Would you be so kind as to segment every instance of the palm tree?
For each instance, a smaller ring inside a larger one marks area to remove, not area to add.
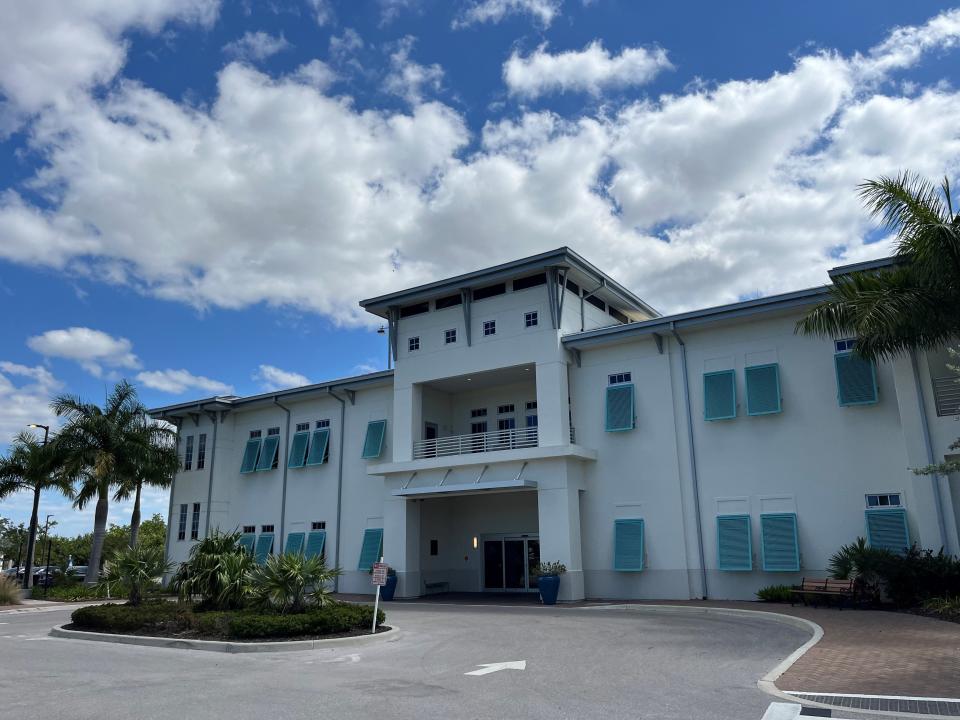
[[[179,466],[179,458],[176,447],[176,432],[165,425],[151,422],[144,412],[139,421],[138,434],[123,472],[124,481],[119,484],[114,495],[114,501],[127,500],[131,494],[135,497],[130,528],[130,548],[136,546],[141,522],[141,494],[144,485],[162,489],[170,487],[173,477]]]
[[[134,458],[143,452],[141,426],[145,410],[138,401],[135,388],[125,380],[118,383],[107,396],[103,407],[82,401],[78,396],[63,395],[55,398],[50,406],[58,416],[66,416],[67,422],[56,440],[64,449],[70,471],[81,477],[76,493],[74,505],[81,510],[96,497],[96,504],[93,537],[85,582],[89,585],[96,584],[99,576],[103,544],[106,533],[111,488],[118,488],[128,482]]]
[[[71,479],[65,471],[63,454],[58,443],[44,443],[31,433],[23,432],[16,436],[7,457],[0,459],[0,499],[21,491],[29,491],[33,493],[33,502],[25,564],[24,588],[33,587],[33,564],[38,526],[39,503],[42,490],[55,489],[68,497],[72,497]]]
[[[949,181],[946,177],[939,187],[915,174],[904,172],[894,178],[884,177],[862,183],[858,188],[860,197],[871,214],[896,235],[895,261],[891,267],[839,276],[834,279],[827,299],[815,307],[797,325],[798,332],[828,337],[852,336],[856,338],[855,351],[863,357],[875,359],[889,358],[917,349],[926,350],[940,347],[960,336],[960,214],[954,212]]]

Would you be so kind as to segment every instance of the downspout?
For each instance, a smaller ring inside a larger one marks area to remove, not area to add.
[[[341,404],[339,435],[338,468],[337,495],[336,526],[334,568],[340,568],[341,528],[343,472],[344,441],[345,433],[345,411],[346,403],[344,399],[334,393],[328,386],[327,390],[329,395],[337,400]],[[334,592],[339,592],[339,573],[334,580]]]
[[[927,456],[927,463],[932,466],[935,462],[923,390],[919,374],[916,352],[911,349],[910,357],[921,419],[921,430]],[[940,492],[940,474],[932,474],[931,479],[939,530],[941,539],[941,546],[945,552],[949,550],[947,539],[946,525],[942,500]]]
[[[285,525],[285,516],[288,470],[286,449],[289,445],[290,429],[290,410],[279,402],[278,397],[274,396],[273,400],[275,405],[281,408],[286,414],[286,422],[283,448],[278,449],[278,457],[283,461],[282,492],[280,523],[279,546],[283,548]]]
[[[694,439],[687,361],[686,345],[676,329],[675,323],[671,322],[671,332],[679,344],[681,354],[683,385],[688,441],[689,459],[694,496],[695,514],[695,519],[703,595],[703,600],[708,598],[707,578],[703,540],[700,494]]]
[[[172,515],[174,504],[175,481],[179,470],[174,474],[171,482],[168,509],[167,534],[165,548],[165,557],[169,562],[170,554],[170,546],[173,529],[173,520]],[[179,436],[182,420],[181,418],[176,418],[171,422],[177,427],[177,446],[179,450]]]
[[[207,411],[207,415],[211,420],[213,424],[212,442],[210,448],[209,477],[208,482],[207,505],[204,537],[207,538],[210,534],[210,527],[212,496],[212,492],[214,477],[215,458],[218,430],[218,413],[215,411]]]

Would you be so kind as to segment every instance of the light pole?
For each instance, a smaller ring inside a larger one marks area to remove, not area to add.
[[[29,589],[33,586],[32,577],[33,564],[36,542],[39,503],[42,486],[41,482],[36,482],[34,489],[34,494],[30,528],[28,539],[23,584],[23,589]],[[28,427],[35,428],[44,428],[44,434],[43,447],[47,445],[49,437],[49,426],[35,423],[31,423]]]
[[[48,589],[50,584],[49,569],[50,564],[51,542],[49,536],[50,517],[51,518],[55,516],[52,514],[47,514],[45,522],[45,537],[47,545],[46,562],[44,577],[44,597],[47,598]]]

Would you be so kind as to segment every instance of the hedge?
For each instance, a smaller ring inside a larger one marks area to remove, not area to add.
[[[229,636],[247,639],[259,638],[308,636],[337,634],[371,627],[373,616],[373,610],[370,606],[354,605],[336,605],[299,614],[277,615],[267,615],[247,613],[238,613],[229,623]],[[377,625],[384,623],[385,618],[384,611],[378,611]]]

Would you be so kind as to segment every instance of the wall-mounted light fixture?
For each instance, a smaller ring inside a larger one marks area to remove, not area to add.
[[[477,549],[478,547],[478,539],[475,535],[472,540],[473,549]]]

